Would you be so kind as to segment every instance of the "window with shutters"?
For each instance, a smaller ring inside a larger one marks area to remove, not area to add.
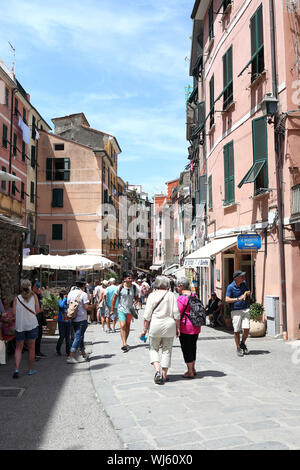
[[[213,204],[212,187],[212,176],[211,174],[208,178],[208,208],[211,209],[213,208]]]
[[[260,163],[264,162],[257,175],[255,179],[255,184],[254,189],[255,195],[262,191],[268,189],[268,166],[267,162],[268,158],[267,133],[267,117],[262,117],[253,120],[252,123],[253,150],[253,163]]]
[[[213,5],[214,1],[212,0],[209,10],[209,39],[211,40],[214,36],[214,12],[213,8],[215,6]]]
[[[47,158],[46,161],[46,180],[51,181],[69,181],[70,179],[70,158],[56,158],[58,159]]]
[[[25,162],[26,158],[26,145],[24,141],[22,141],[22,161]]]
[[[232,45],[224,55],[222,59],[223,59],[223,93],[222,91],[223,97],[223,110],[227,110],[226,109],[233,101],[233,68],[232,49]]]
[[[31,181],[30,194],[30,202],[33,203],[35,202],[35,192],[34,194],[35,187],[34,182]]]
[[[62,208],[63,206],[63,199],[64,189],[62,188],[54,188],[52,191],[52,207],[57,207]]]
[[[12,181],[12,195],[15,195],[16,191],[16,182],[14,181]],[[12,172],[13,175],[16,176],[16,173]]]
[[[19,112],[18,108],[19,104],[18,105],[18,100],[19,99],[15,98],[15,107],[14,112],[17,117]]]
[[[264,49],[263,26],[263,16],[262,3],[250,20],[250,31],[251,53],[251,57],[249,61],[239,74],[240,77],[246,69],[251,65],[251,83],[260,75],[264,72]]]
[[[213,75],[209,83],[210,99],[210,129],[214,124],[214,86],[214,75]]]
[[[228,205],[234,203],[235,199],[234,176],[234,158],[233,141],[232,141],[225,145],[223,150],[224,154],[224,182],[225,192],[224,205]]]
[[[36,124],[36,120],[35,116],[32,116],[32,130],[31,135],[32,133],[32,139],[35,140],[35,136]]]
[[[216,10],[216,15],[217,13],[218,15],[223,7],[223,15],[225,15],[227,11],[227,7],[228,9],[230,5],[231,7],[232,1],[233,0],[222,0],[220,5],[217,11]]]
[[[8,88],[6,86],[5,91],[5,103],[4,103],[8,108],[9,104],[9,97],[10,93]]]
[[[103,193],[103,203],[108,203],[109,200],[108,195],[108,191],[106,188]]]
[[[5,148],[7,148],[7,137],[8,129],[6,125],[4,124],[3,124],[2,141],[2,146]]]
[[[17,154],[17,135],[15,132],[13,135],[13,156],[16,156]]]
[[[6,182],[7,181],[3,180],[1,182],[1,189],[2,191],[6,191]],[[5,172],[6,172],[6,167],[2,166],[2,171]]]
[[[52,224],[52,240],[62,240],[63,238],[63,228],[62,224]]]
[[[21,182],[21,199],[24,200],[25,198],[25,186],[24,182]]]
[[[36,147],[32,145],[31,148],[31,167],[34,168],[35,168],[36,164]]]

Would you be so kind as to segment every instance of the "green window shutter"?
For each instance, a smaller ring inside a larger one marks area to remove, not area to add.
[[[209,39],[212,39],[214,36],[214,15],[213,6],[214,0],[212,0],[209,10]]]
[[[31,186],[30,197],[30,202],[33,203],[34,203],[35,198],[34,189],[34,182],[31,182]]]
[[[7,135],[8,129],[6,125],[4,124],[3,123],[3,127],[2,142],[2,146],[5,148],[7,148]]]
[[[2,181],[1,182],[1,190],[6,191],[6,181],[4,180]],[[2,171],[6,172],[6,167],[2,166]]]
[[[104,191],[103,203],[108,203],[108,191],[106,188]]]
[[[255,80],[255,78],[263,72],[264,68],[264,51],[263,28],[263,16],[262,5],[261,4],[253,16],[250,21],[250,26],[251,48],[251,62],[252,66],[251,73],[251,81]]]
[[[52,207],[63,207],[63,188],[56,188],[52,190]]]
[[[25,186],[24,182],[21,182],[21,199],[24,200],[25,196]]]
[[[22,141],[22,161],[25,162],[26,158],[26,145],[24,141]]]
[[[213,75],[209,83],[210,97],[210,128],[213,126],[214,122],[214,75]]]
[[[53,163],[53,159],[51,158],[47,158],[46,161],[46,180],[48,181],[52,181],[52,177]]]
[[[255,180],[255,193],[262,188],[268,188],[268,167],[267,162],[268,158],[267,135],[267,121],[266,117],[261,117],[252,121],[253,145],[253,163],[265,161],[265,165],[261,169],[258,175]]]
[[[212,190],[212,176],[211,174],[208,178],[208,208],[211,209],[212,209],[213,205]]]
[[[63,238],[63,228],[62,224],[53,224],[52,227],[52,240],[62,240]]]
[[[199,202],[202,203],[206,203],[207,199],[207,190],[206,179],[206,175],[203,175],[199,177]]]
[[[16,156],[17,154],[17,134],[14,133],[13,138],[13,155]]]
[[[235,199],[234,182],[234,160],[233,141],[224,146],[224,176],[225,196],[224,205],[233,203]]]
[[[222,59],[223,59],[223,99],[224,97],[223,105],[223,109],[226,109],[233,100],[233,63],[232,46],[230,46],[230,47],[224,55]]]
[[[32,145],[31,148],[31,167],[34,168],[35,168],[36,164],[36,147]]]
[[[64,158],[64,176],[63,180],[66,181],[70,181],[70,158]]]

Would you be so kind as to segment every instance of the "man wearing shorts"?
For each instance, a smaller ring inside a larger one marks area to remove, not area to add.
[[[133,277],[132,273],[127,273],[124,281],[117,289],[113,297],[111,308],[111,315],[113,315],[116,302],[119,301],[118,306],[118,317],[120,324],[120,330],[122,342],[122,346],[121,348],[123,352],[127,352],[129,348],[127,344],[127,340],[130,332],[130,324],[132,319],[132,315],[129,311],[138,300],[138,293],[137,289],[133,284]]]
[[[115,327],[118,317],[118,298],[117,298],[114,309],[113,310],[113,314],[111,314],[112,301],[115,293],[117,289],[115,277],[108,280],[109,284],[109,285],[106,290],[104,296],[105,302],[108,308],[109,312],[107,320],[108,328],[109,328],[107,331],[115,333],[116,332]],[[110,329],[110,323],[111,319],[113,323],[112,325],[112,329]]]
[[[231,305],[231,315],[234,331],[234,336],[237,349],[237,355],[241,358],[244,354],[248,354],[248,350],[245,343],[249,333],[250,323],[249,303],[248,298],[250,295],[250,291],[245,281],[245,272],[238,270],[233,273],[233,281],[227,288],[225,301]],[[243,329],[242,341],[240,341],[240,333]]]

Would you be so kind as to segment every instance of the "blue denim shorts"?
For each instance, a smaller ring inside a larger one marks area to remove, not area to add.
[[[20,332],[16,331],[16,341],[23,341],[26,339],[30,339],[32,340],[37,338],[38,336],[38,330],[39,330],[38,326],[32,330]]]

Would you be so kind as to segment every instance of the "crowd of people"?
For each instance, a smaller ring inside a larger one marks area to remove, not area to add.
[[[116,326],[119,321],[122,353],[127,353],[130,349],[128,342],[132,320],[137,317],[137,311],[143,307],[144,330],[140,334],[141,339],[149,338],[149,346],[150,362],[154,369],[154,382],[159,385],[168,381],[168,373],[171,363],[173,342],[175,337],[179,338],[186,369],[182,377],[192,379],[198,374],[195,367],[198,337],[201,332],[201,326],[195,326],[191,316],[191,298],[196,295],[191,290],[190,281],[184,277],[175,281],[165,276],[159,276],[152,282],[144,278],[135,280],[132,272],[127,272],[120,284],[115,278],[95,282],[95,286],[83,280],[79,280],[68,290],[61,290],[58,302],[58,328],[59,336],[56,346],[56,355],[61,356],[61,349],[64,343],[68,363],[73,364],[81,360],[88,360],[88,355],[85,350],[85,333],[90,323],[98,323],[104,333],[116,333]],[[28,279],[21,279],[21,293],[16,296],[10,310],[4,297],[0,303],[0,340],[4,339],[2,334],[14,333],[15,341],[15,367],[12,378],[18,378],[23,349],[26,343],[28,351],[28,375],[36,375],[35,361],[45,356],[40,350],[43,324],[45,320],[43,315],[42,294],[37,280],[32,284]],[[249,300],[250,292],[245,281],[245,273],[237,270],[233,275],[233,281],[228,287],[226,293],[226,302],[232,306],[232,315],[235,341],[239,357],[249,352],[245,344],[249,331]],[[206,314],[211,317],[211,326],[217,326],[222,315],[222,303],[214,291],[206,307]],[[240,330],[244,331],[240,342]]]

